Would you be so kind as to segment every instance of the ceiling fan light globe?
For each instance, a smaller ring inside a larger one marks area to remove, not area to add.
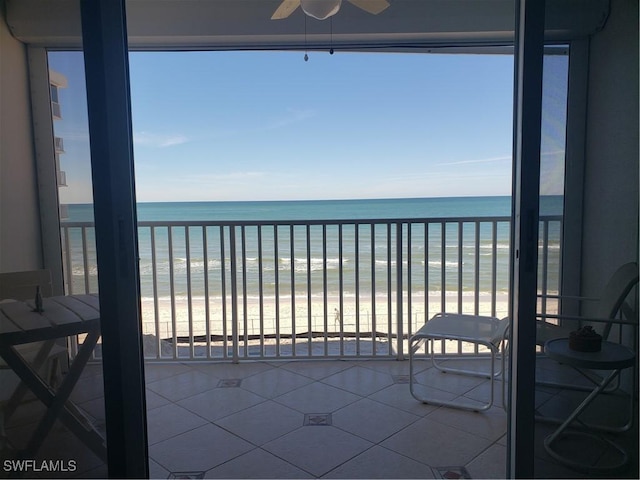
[[[342,0],[300,0],[301,7],[305,14],[319,20],[323,20],[336,14],[340,8]]]

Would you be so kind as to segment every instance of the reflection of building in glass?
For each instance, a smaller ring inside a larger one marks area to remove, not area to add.
[[[67,80],[65,76],[52,70],[49,70],[50,93],[52,117],[54,121],[62,119],[62,115],[59,94],[59,89],[67,87]],[[64,153],[64,143],[62,137],[54,136],[55,165],[57,178],[57,183],[58,187],[66,187],[66,173],[61,169],[60,162],[60,155]],[[68,219],[68,209],[67,205],[60,205],[60,219]]]

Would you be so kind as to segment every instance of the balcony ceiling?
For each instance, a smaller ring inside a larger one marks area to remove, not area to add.
[[[398,49],[408,46],[441,47],[480,45],[488,46],[510,44],[514,37],[514,0],[389,0],[391,6],[378,15],[371,15],[345,1],[333,20],[319,21],[306,16],[306,39],[305,36],[305,15],[299,8],[286,20],[269,19],[282,0],[127,0],[127,11],[130,48],[135,49],[182,49],[295,48],[333,45],[356,48],[365,45]],[[30,45],[58,48],[80,48],[80,0],[6,0],[8,25],[16,38]],[[609,0],[553,0],[547,8],[548,39],[565,40],[588,35],[602,28],[609,12]]]

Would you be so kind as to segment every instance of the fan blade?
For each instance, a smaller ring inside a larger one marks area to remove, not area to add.
[[[300,5],[300,0],[283,0],[283,1],[274,13],[271,18],[273,20],[283,19],[289,17]]]
[[[390,6],[389,2],[385,0],[347,0],[351,3],[361,9],[369,13],[376,15],[380,13]]]

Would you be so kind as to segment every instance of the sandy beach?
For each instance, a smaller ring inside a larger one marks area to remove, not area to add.
[[[175,324],[175,336],[182,337],[205,335],[232,335],[232,320],[236,315],[239,335],[259,335],[262,330],[266,335],[278,333],[286,335],[311,331],[324,332],[368,332],[375,331],[397,333],[398,303],[394,295],[390,303],[386,297],[376,299],[375,308],[370,298],[363,300],[357,306],[355,298],[330,297],[326,299],[313,298],[310,305],[306,297],[296,298],[293,306],[290,297],[280,299],[278,306],[273,298],[265,298],[261,308],[260,301],[239,299],[235,311],[229,298],[224,306],[220,299],[210,299],[208,309],[204,298],[192,298],[191,302],[184,298],[177,298],[173,303],[167,298],[161,298],[156,301],[152,298],[143,298],[142,303],[143,334],[158,334],[163,339],[173,338]],[[412,296],[410,310],[406,295],[402,304],[402,316],[406,319],[410,314],[412,330],[422,325],[426,319],[439,312],[458,312],[459,301],[457,296],[446,296],[444,309],[440,295],[430,295],[425,316],[425,296]],[[473,296],[463,296],[461,313],[491,315],[491,295],[480,295],[477,307]],[[502,318],[508,314],[508,295],[502,294],[496,297],[496,316]],[[207,312],[209,329],[207,333]]]

